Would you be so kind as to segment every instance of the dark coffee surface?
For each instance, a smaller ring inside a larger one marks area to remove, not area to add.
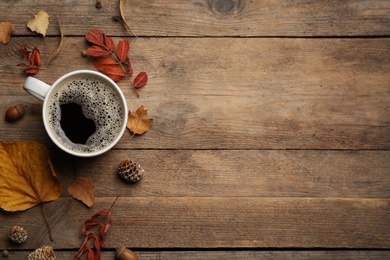
[[[61,127],[65,133],[66,136],[74,143],[85,144],[89,137],[96,131],[96,127],[94,121],[85,117],[82,112],[82,107],[75,103],[70,103],[61,105]]]

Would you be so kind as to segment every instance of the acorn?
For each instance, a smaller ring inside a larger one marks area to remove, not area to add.
[[[21,104],[17,104],[19,105],[12,106],[8,108],[5,114],[5,119],[10,122],[20,120],[18,119],[22,118],[25,113],[25,106]]]
[[[132,251],[124,247],[121,247],[116,249],[116,255],[118,260],[137,260],[139,259],[137,255]]]

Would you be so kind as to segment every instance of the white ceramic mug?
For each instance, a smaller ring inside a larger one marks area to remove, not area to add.
[[[51,86],[33,77],[28,77],[23,86],[26,91],[43,102],[42,115],[45,128],[52,141],[60,148],[64,151],[70,154],[81,157],[91,157],[100,155],[111,149],[120,139],[125,131],[128,117],[128,113],[126,100],[122,92],[116,83],[106,76],[99,72],[88,70],[78,70],[69,73],[61,77]],[[80,114],[88,121],[92,121],[95,125],[95,131],[90,135],[85,143],[79,143],[71,140],[76,140],[77,134],[83,132],[86,127],[83,125],[85,121],[78,123],[72,121],[72,116],[78,114],[72,110],[65,115],[64,104],[72,103],[76,107],[80,107]],[[68,135],[64,129],[72,128],[73,139],[69,138],[71,131]],[[70,118],[65,125],[65,117]]]

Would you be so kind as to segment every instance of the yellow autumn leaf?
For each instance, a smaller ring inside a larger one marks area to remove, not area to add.
[[[49,157],[47,148],[43,145],[35,142],[0,142],[0,207],[6,211],[20,211],[28,209],[41,203],[55,200],[61,196],[62,191],[62,187],[54,171],[54,169]]]
[[[147,109],[146,111],[142,105],[137,110],[135,115],[132,115],[129,111],[128,118],[127,127],[132,133],[137,134],[142,134],[148,131],[151,127],[153,121],[154,120],[150,118],[146,118],[147,116]]]
[[[7,44],[10,39],[12,33],[14,29],[14,25],[8,22],[0,22],[0,42],[4,44]]]
[[[93,179],[88,177],[78,177],[69,185],[68,190],[69,194],[74,198],[83,202],[86,206],[91,207],[93,206],[94,196],[94,188]]]
[[[35,15],[35,17],[27,23],[27,27],[32,30],[30,31],[36,32],[45,36],[48,28],[49,22],[49,16],[46,12],[42,11],[39,11],[37,15]]]

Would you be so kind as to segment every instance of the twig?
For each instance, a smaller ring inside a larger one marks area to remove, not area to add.
[[[61,39],[58,47],[48,59],[47,62],[48,65],[52,59],[56,57],[61,50],[63,45],[64,34],[61,26],[60,20],[58,15],[57,13],[57,17],[60,31],[61,35]]]
[[[54,242],[52,241],[54,241],[52,237],[51,229],[50,225],[48,221],[48,219],[45,213],[43,203],[41,203],[41,210],[47,226],[48,228],[48,230],[50,241]]]

